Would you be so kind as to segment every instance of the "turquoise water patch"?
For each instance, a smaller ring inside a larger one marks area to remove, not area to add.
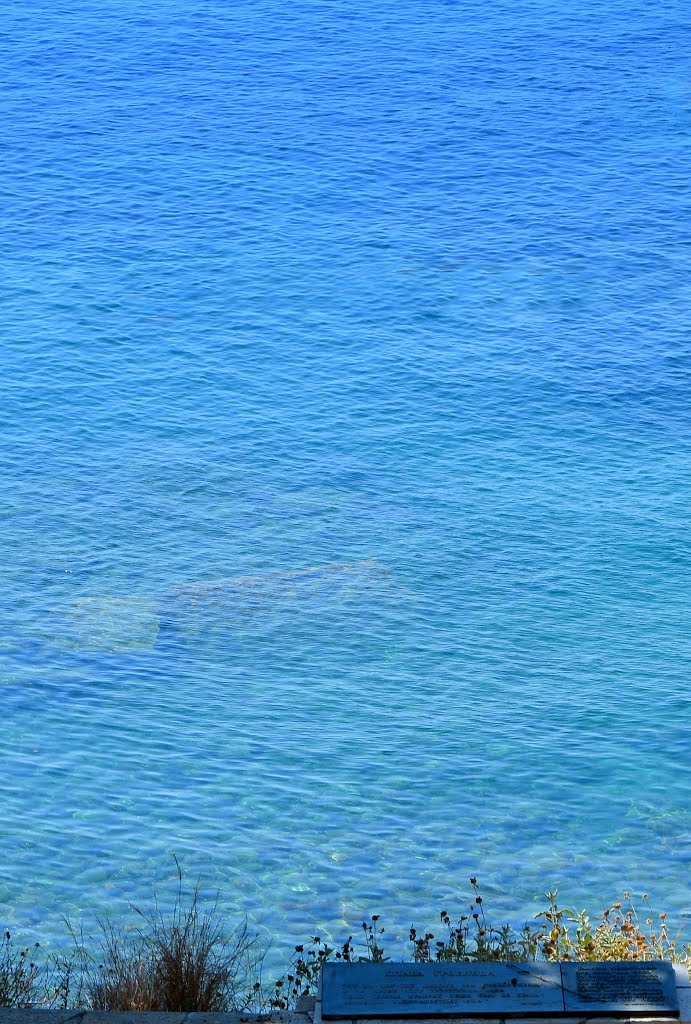
[[[497,914],[523,921],[546,888],[560,887],[567,902],[594,908],[627,889],[646,892],[677,921],[690,909],[689,743],[691,424],[689,405],[689,20],[685,5],[505,3],[278,3],[194,4],[171,0],[152,10],[108,2],[48,10],[36,3],[5,11],[10,87],[0,97],[8,158],[3,190],[0,572],[5,612],[0,640],[1,922],[54,945],[64,937],[63,915],[95,917],[175,887],[174,852],[191,878],[223,891],[223,907],[285,937],[285,949],[314,933],[349,933],[365,913],[381,912],[392,934],[457,903],[476,874]]]

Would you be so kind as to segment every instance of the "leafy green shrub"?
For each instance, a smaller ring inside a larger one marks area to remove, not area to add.
[[[642,921],[628,891],[621,900],[604,909],[596,921],[592,922],[585,911],[576,912],[558,907],[556,892],[546,893],[548,908],[536,915],[543,923],[539,933],[542,956],[547,960],[601,961],[642,960],[673,960],[688,963],[691,958],[691,947],[681,947],[679,940],[669,936],[666,923],[666,913],[661,913],[655,918],[645,893],[641,898],[645,913]]]

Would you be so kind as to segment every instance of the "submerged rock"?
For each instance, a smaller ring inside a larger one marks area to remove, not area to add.
[[[88,597],[77,600],[69,610],[70,647],[86,651],[144,651],[153,649],[163,625],[170,631],[192,638],[215,626],[243,630],[253,623],[265,624],[270,621],[296,615],[302,618],[348,608],[372,597],[381,597],[385,591],[398,589],[388,569],[380,561],[368,560],[264,573],[218,580],[178,583],[160,594],[125,597]]]
[[[80,599],[73,604],[68,613],[68,645],[74,649],[87,651],[100,650],[113,652],[126,651],[144,651],[153,649],[160,629],[160,603],[155,597],[139,596],[122,597],[88,597]]]

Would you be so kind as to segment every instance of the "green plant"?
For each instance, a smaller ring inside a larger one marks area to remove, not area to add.
[[[338,946],[331,946],[319,936],[312,936],[308,946],[302,945],[295,946],[290,968],[286,974],[274,983],[272,994],[265,1002],[272,1009],[286,1010],[294,1008],[303,997],[316,995],[321,969],[324,963],[333,960],[339,960],[343,962],[384,962],[387,958],[380,943],[384,930],[378,923],[380,919],[379,915],[372,915],[369,921],[362,921],[364,949],[360,954],[354,945],[352,936]]]
[[[555,961],[579,959],[573,955],[575,948],[569,925],[576,922],[576,917],[573,910],[559,907],[557,899],[559,893],[555,890],[546,893],[545,897],[548,901],[547,908],[535,915],[535,919],[542,922],[536,933],[542,955],[547,961]],[[576,937],[576,945],[580,940],[580,934],[577,930]]]
[[[325,962],[335,959],[345,962],[352,962],[358,959],[355,954],[351,935],[340,947],[330,946],[319,936],[312,936],[307,948],[304,944],[295,946],[288,972],[274,982],[272,992],[266,1002],[271,1009],[286,1010],[295,1007],[302,997],[316,995],[321,968]]]
[[[646,893],[641,898],[646,916],[642,921],[628,891],[623,894],[623,898],[602,911],[595,924],[584,910],[577,913],[558,907],[557,892],[546,893],[548,908],[536,916],[548,929],[538,931],[542,954],[546,960],[605,961],[638,960],[672,960],[688,962],[691,954],[688,946],[682,947],[678,938],[670,937],[667,929],[665,913],[660,913],[656,919],[650,907]]]
[[[380,919],[380,915],[372,915],[370,922],[363,921],[362,926],[365,941],[366,951],[365,955],[358,957],[358,961],[384,962],[390,958],[385,956],[383,947],[380,942],[385,930],[378,923]]]
[[[606,908],[593,923],[585,911],[577,912],[559,905],[557,891],[546,893],[547,906],[534,916],[538,924],[525,923],[519,930],[507,924],[495,929],[488,922],[483,901],[476,878],[470,879],[474,897],[469,914],[462,915],[455,924],[446,910],[441,912],[441,920],[448,934],[433,944],[434,934],[427,931],[419,934],[414,926],[410,930],[410,940],[413,945],[413,960],[420,962],[490,960],[517,962],[540,959],[549,961],[620,960],[643,960],[664,959],[691,963],[691,948],[682,946],[679,937],[673,938],[668,933],[665,913],[653,916],[646,894],[642,898],[646,916],[642,921],[627,891],[622,900]]]
[[[446,930],[446,937],[436,941],[433,948],[430,944],[435,937],[430,931],[419,936],[415,927],[411,927],[409,937],[413,947],[413,960],[420,962],[438,961],[442,962],[497,961],[521,962],[536,959],[538,944],[534,931],[527,924],[517,933],[509,924],[496,928],[490,925],[487,919],[483,899],[476,878],[470,879],[474,895],[468,914],[461,915],[455,924],[446,910],[441,911],[440,919]]]
[[[32,947],[27,946],[18,950],[13,947],[10,931],[5,931],[0,940],[0,1007],[25,1007],[32,1004],[39,994],[37,984],[41,969],[32,957],[32,951],[40,948],[38,942]]]

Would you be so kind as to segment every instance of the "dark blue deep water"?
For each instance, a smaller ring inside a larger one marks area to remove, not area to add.
[[[174,852],[190,877],[223,891],[223,907],[265,924],[290,945],[315,931],[336,936],[377,910],[391,929],[431,920],[478,876],[500,917],[531,915],[543,890],[559,886],[567,902],[594,908],[631,887],[677,918],[691,908],[691,196],[691,17],[686,0],[517,0],[159,0],[23,0],[2,5],[1,149],[0,572],[4,613],[0,657],[0,922],[51,942],[65,932],[61,917],[118,912],[175,877]]]

